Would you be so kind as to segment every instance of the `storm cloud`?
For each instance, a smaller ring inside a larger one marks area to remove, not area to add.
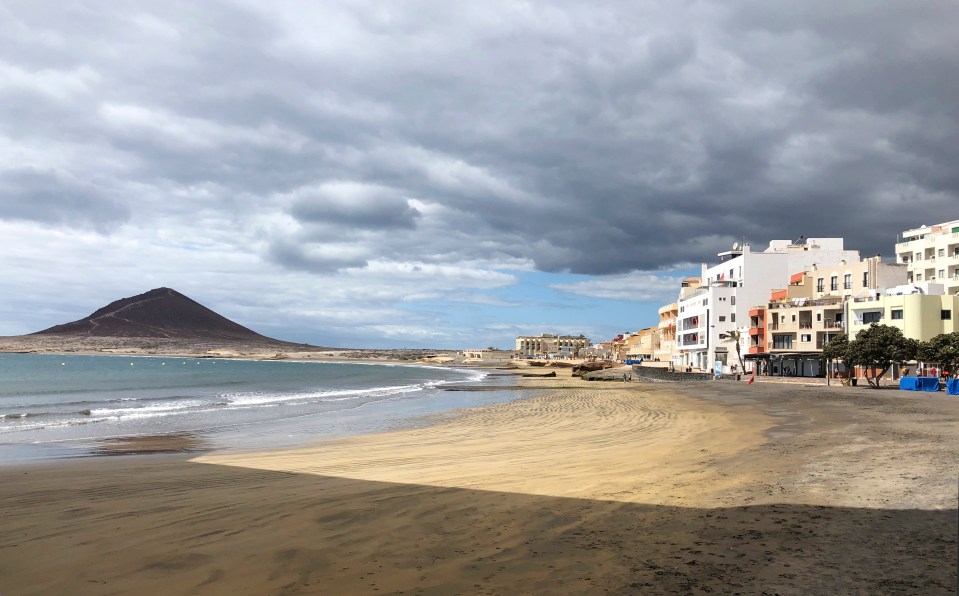
[[[725,2],[477,3],[340,1],[315,5],[221,0],[201,3],[126,2],[101,6],[78,2],[7,3],[0,13],[0,218],[68,229],[81,226],[109,235],[137,230],[161,243],[178,236],[247,254],[262,267],[311,272],[327,282],[347,282],[363,271],[385,284],[370,264],[448,267],[487,272],[534,271],[598,276],[597,282],[554,285],[566,291],[622,296],[609,286],[623,275],[666,289],[670,270],[714,258],[715,253],[744,238],[761,249],[772,238],[841,236],[865,254],[890,253],[898,231],[959,216],[959,117],[959,5],[945,0],[887,3],[814,0],[786,7],[750,0]]]

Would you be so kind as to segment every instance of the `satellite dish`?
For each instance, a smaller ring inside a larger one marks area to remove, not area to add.
[[[740,246],[738,242],[733,242],[735,243],[731,246],[734,251],[739,250]]]

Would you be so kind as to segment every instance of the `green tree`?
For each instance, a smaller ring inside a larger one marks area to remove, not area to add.
[[[849,344],[848,339],[845,333],[834,335],[823,345],[822,356],[826,361],[842,360],[845,364],[846,358],[846,354]],[[832,366],[826,371],[831,371]]]
[[[941,369],[948,371],[955,376],[959,370],[959,331],[946,334],[941,334],[934,337],[930,341],[920,343],[917,353],[917,358],[922,361],[938,363]]]
[[[849,344],[846,334],[842,333],[833,336],[823,347],[822,354],[823,357],[828,360],[833,360],[838,359],[844,361]]]
[[[745,366],[741,351],[741,341],[743,337],[742,332],[738,328],[725,333],[720,336],[722,338],[727,342],[731,342],[735,344],[736,353],[740,366],[740,372],[745,374]]]
[[[900,363],[915,359],[919,344],[917,340],[905,337],[900,329],[891,326],[879,324],[873,324],[862,331],[857,335],[856,339],[848,343],[843,360],[847,366],[859,366],[880,372],[872,377],[867,376],[867,381],[872,387],[879,389],[880,380],[893,364]]]

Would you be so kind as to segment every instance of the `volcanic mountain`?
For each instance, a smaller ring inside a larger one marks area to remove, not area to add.
[[[66,335],[100,337],[120,337],[225,340],[243,340],[261,342],[275,342],[279,341],[259,334],[222,316],[173,289],[167,288],[157,288],[136,296],[120,299],[96,311],[84,319],[55,326],[31,335]]]

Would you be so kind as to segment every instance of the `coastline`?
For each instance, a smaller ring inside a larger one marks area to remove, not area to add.
[[[525,378],[516,383],[538,389],[525,399],[437,416],[424,427],[331,440],[300,448],[251,453],[95,458],[0,469],[4,537],[0,537],[0,593],[169,591],[203,593],[295,591],[337,593],[510,593],[520,584],[529,593],[659,593],[713,591],[801,593],[890,592],[952,593],[955,584],[957,455],[950,448],[959,437],[959,402],[944,397],[759,383],[711,383],[685,387],[587,382],[563,377]]]
[[[450,410],[516,399],[517,388],[503,386],[505,379],[486,377],[486,368],[452,365],[439,367],[418,362],[399,362],[343,360],[331,361],[289,359],[261,362],[254,368],[227,368],[215,373],[225,392],[233,391],[232,384],[256,377],[261,385],[246,390],[254,404],[266,403],[266,409],[240,405],[238,411],[252,412],[244,417],[224,408],[222,412],[214,407],[223,405],[215,392],[194,398],[212,403],[205,418],[185,418],[180,422],[164,416],[170,402],[143,406],[144,411],[156,406],[161,412],[156,425],[137,423],[142,416],[136,407],[128,407],[131,422],[88,425],[81,415],[79,420],[54,420],[49,434],[42,430],[0,435],[0,467],[52,459],[73,459],[103,455],[166,453],[240,452],[301,446],[323,439],[379,432],[424,424],[421,420]],[[118,371],[125,374],[137,359],[147,359],[151,362],[138,362],[136,370],[160,372],[160,364],[169,364],[170,356],[136,355],[16,354],[26,362],[52,363],[59,374],[62,357],[70,371],[76,362],[91,363],[100,358],[119,359],[123,365]],[[319,402],[293,407],[286,399],[293,373],[310,369],[310,364],[321,367],[313,378],[308,372],[302,391],[318,391]],[[366,372],[335,372],[336,366],[345,366],[344,371],[359,371],[371,366],[379,371],[369,373],[372,384],[331,391],[352,396],[323,399],[325,377],[365,379]],[[74,417],[92,411],[75,412],[76,408],[90,408],[99,417],[114,415],[130,400],[105,388],[99,392],[113,397],[101,403],[90,401],[65,412]],[[14,406],[8,417],[36,420],[47,412],[45,404]],[[466,383],[484,390],[453,394],[443,390]],[[363,394],[378,391],[378,386],[387,389],[377,399],[366,399]],[[186,395],[175,381],[167,392],[175,396]],[[279,392],[274,404],[269,403],[273,386],[288,388]],[[9,365],[13,371],[25,371],[15,358]],[[256,363],[256,359],[212,359],[217,360]],[[202,363],[199,359],[183,357],[185,364]],[[117,371],[116,365],[106,364],[102,370]],[[91,364],[83,364],[81,370],[91,371]],[[188,401],[186,407],[194,407],[199,401]],[[210,383],[204,375],[199,383]],[[125,402],[115,407],[112,402]],[[281,385],[271,384],[271,378]]]

